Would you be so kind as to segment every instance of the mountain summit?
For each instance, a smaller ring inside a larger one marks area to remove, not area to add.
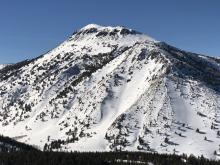
[[[134,30],[123,27],[104,27],[94,24],[90,24],[75,32],[71,37],[56,48],[37,58],[0,67],[0,133],[26,143],[36,145],[45,150],[86,151],[97,151],[126,150],[151,152],[201,155],[214,159],[219,157],[220,131],[220,59],[188,52],[181,50],[147,36]]]

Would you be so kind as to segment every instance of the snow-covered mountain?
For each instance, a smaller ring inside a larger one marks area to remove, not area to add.
[[[178,49],[162,42],[157,41],[137,31],[121,27],[106,27],[90,24],[75,32],[71,37],[56,48],[37,58],[6,66],[0,70],[0,133],[11,137],[25,143],[37,145],[43,149],[76,150],[86,151],[121,150],[138,150],[148,152],[170,153],[203,155],[210,158],[218,158],[220,139],[220,60],[216,58],[195,54]]]

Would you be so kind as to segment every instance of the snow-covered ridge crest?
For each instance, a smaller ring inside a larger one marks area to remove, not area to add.
[[[132,29],[121,26],[114,26],[116,27],[110,26],[102,26],[95,24],[89,24],[80,29],[80,31],[91,29],[96,28],[94,29],[103,30],[105,29],[112,30],[119,29],[117,30],[127,29],[132,30]],[[139,33],[141,34],[140,31]]]
[[[7,66],[14,65],[12,64],[0,64],[0,70],[6,68]]]
[[[90,24],[82,28],[78,31],[73,34],[76,34],[77,36],[77,32],[81,34],[87,34],[91,35],[92,34],[98,37],[107,37],[111,36],[111,39],[115,37],[117,38],[118,36],[120,37],[129,35],[131,37],[130,35],[133,35],[134,38],[134,35],[144,38],[146,39],[144,40],[152,41],[156,42],[156,40],[144,34],[132,29],[121,26],[111,27],[113,26],[102,26],[95,24]]]
[[[218,159],[219,155],[220,133],[220,86],[219,59],[199,55],[181,50],[164,43],[151,40],[143,34],[123,27],[104,27],[96,25],[88,25],[75,33],[67,40],[49,52],[35,59],[23,61],[16,64],[9,65],[0,70],[0,133],[26,143],[37,145],[42,149],[49,150],[65,150],[98,151],[125,150],[166,153],[175,153],[180,154],[184,153],[198,155],[202,154],[206,157]]]
[[[97,28],[98,30],[98,28],[102,28],[104,27],[99,25],[92,23],[90,24],[89,24],[80,29],[80,30],[84,30],[93,28]]]
[[[4,68],[4,67],[8,65],[6,64],[0,64],[0,69]]]

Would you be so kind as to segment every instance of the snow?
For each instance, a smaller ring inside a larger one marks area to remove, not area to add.
[[[54,140],[60,139],[65,140],[73,136],[67,133],[77,129],[76,136],[80,140],[63,145],[61,150],[68,151],[108,151],[118,149],[136,151],[140,149],[146,152],[173,153],[180,154],[184,153],[204,156],[213,159],[219,159],[219,156],[212,154],[219,149],[220,139],[217,134],[219,129],[220,116],[219,112],[220,99],[219,92],[199,79],[188,77],[183,78],[170,68],[178,67],[180,60],[159,46],[157,41],[143,34],[134,34],[122,35],[118,31],[114,36],[106,35],[97,37],[97,33],[101,31],[111,32],[115,29],[119,31],[124,28],[120,26],[114,27],[105,27],[94,24],[90,24],[79,30],[78,33],[95,27],[97,32],[87,34],[77,33],[57,47],[36,60],[21,67],[17,74],[12,74],[6,79],[0,79],[0,133],[14,138],[26,143],[37,145],[42,149],[45,143],[49,144]],[[219,70],[219,64],[211,59],[198,56],[198,60],[203,62],[214,70]],[[25,105],[31,105],[31,111],[25,110]],[[177,52],[179,56],[184,57],[183,52]],[[189,68],[190,62],[182,67]],[[201,131],[196,133],[197,128]],[[165,137],[169,139],[166,143]],[[123,145],[123,141],[128,142]],[[144,140],[141,144],[140,139]],[[214,124],[215,128],[211,129]]]
[[[131,163],[140,164],[146,164],[147,163],[149,165],[153,165],[153,163],[149,162],[137,161],[129,160],[125,160],[117,159],[116,162],[119,162],[122,163],[120,162],[125,163],[133,164]]]
[[[0,70],[4,68],[4,67],[8,65],[6,64],[0,64]]]
[[[104,28],[102,26],[95,24],[89,24],[80,29],[81,30],[85,30],[93,28]]]

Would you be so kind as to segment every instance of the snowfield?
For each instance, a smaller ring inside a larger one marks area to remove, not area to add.
[[[215,160],[220,158],[220,64],[219,59],[187,52],[173,47],[163,43],[134,30],[121,27],[104,27],[94,24],[90,24],[74,33],[71,37],[56,48],[37,58],[6,66],[0,65],[0,133],[26,143],[34,145],[43,150],[74,151],[101,151],[122,150],[167,153],[202,155]]]

